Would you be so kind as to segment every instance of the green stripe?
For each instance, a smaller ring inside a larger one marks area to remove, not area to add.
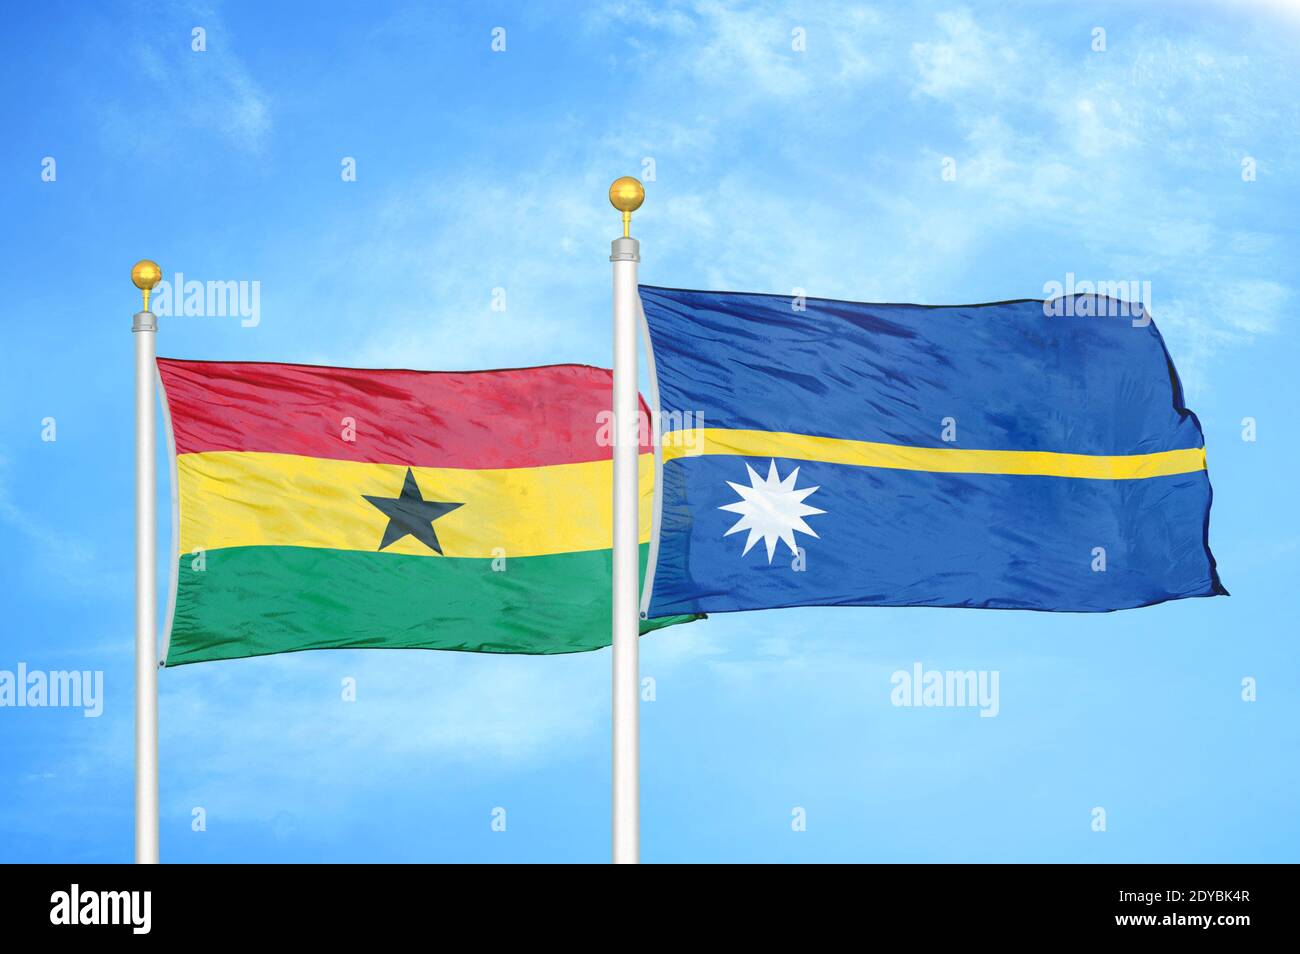
[[[294,547],[238,547],[206,551],[204,569],[195,570],[193,555],[181,556],[174,620],[166,666],[313,649],[342,648],[414,648],[506,653],[551,654],[594,650],[611,644],[611,554],[608,550],[507,559],[494,570],[494,561]],[[697,617],[678,616],[642,622],[642,633]],[[649,545],[641,545],[643,570]]]

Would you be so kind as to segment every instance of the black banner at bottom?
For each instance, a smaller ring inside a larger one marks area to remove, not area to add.
[[[1053,936],[1133,935],[1179,943],[1198,936],[1228,943],[1267,936],[1285,927],[1289,915],[1282,909],[1292,871],[1276,866],[1116,866],[1024,865],[827,867],[812,871],[760,867],[734,868],[723,874],[690,869],[645,875],[651,882],[624,881],[607,873],[588,885],[592,872],[579,867],[541,877],[535,868],[504,869],[481,866],[49,866],[9,866],[0,911],[5,937],[72,935],[79,941],[197,938],[205,942],[284,933],[299,941],[376,940],[376,932],[416,932],[435,944],[443,932],[462,939],[464,930],[487,930],[484,940],[497,940],[512,928],[557,939],[626,918],[627,930],[647,941],[682,921],[695,935],[717,931],[745,933],[780,926],[817,933],[844,928],[861,940],[911,924],[922,926],[926,942],[950,936],[988,939]]]

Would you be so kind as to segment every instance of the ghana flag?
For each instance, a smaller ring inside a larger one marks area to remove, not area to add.
[[[174,578],[165,659],[169,665],[323,648],[412,648],[542,654],[586,651],[609,645],[611,626],[612,452],[606,422],[611,402],[611,372],[578,364],[468,373],[352,369],[286,364],[158,360],[158,364],[174,461]],[[641,452],[641,534],[643,567],[649,535],[653,469],[648,438]],[[691,618],[643,620],[643,632]]]

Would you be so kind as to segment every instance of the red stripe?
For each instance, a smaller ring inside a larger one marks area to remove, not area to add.
[[[601,428],[611,406],[612,372],[580,364],[479,372],[435,372],[359,369],[284,364],[188,361],[158,358],[178,454],[220,450],[284,453],[344,460],[471,469],[525,467],[608,459],[613,455]],[[355,441],[344,440],[345,418],[355,420]]]

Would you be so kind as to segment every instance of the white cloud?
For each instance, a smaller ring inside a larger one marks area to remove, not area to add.
[[[703,2],[669,5],[609,4],[584,19],[593,42],[609,42],[635,115],[617,129],[565,112],[539,119],[553,132],[525,165],[494,159],[382,194],[366,222],[341,212],[332,258],[366,281],[327,303],[331,310],[361,316],[340,339],[318,341],[309,361],[446,368],[494,367],[571,360],[607,362],[605,241],[617,227],[603,193],[614,171],[638,172],[645,156],[658,166],[636,228],[645,245],[642,279],[654,283],[783,292],[799,287],[823,297],[926,302],[1031,296],[1069,269],[1090,280],[1151,280],[1156,314],[1180,363],[1205,368],[1225,346],[1245,344],[1277,327],[1286,282],[1261,272],[1271,234],[1234,218],[1227,201],[1206,205],[1193,182],[1213,162],[1235,177],[1238,160],[1225,141],[1252,138],[1294,112],[1279,84],[1276,51],[1265,46],[1251,58],[1193,32],[1175,41],[1134,29],[1112,38],[1109,52],[1093,54],[1084,28],[1073,52],[1008,16],[956,10],[906,21],[844,6],[820,7],[808,18],[771,3],[747,8]],[[1211,287],[1250,281],[1274,282],[1274,293],[1254,293],[1248,318],[1174,303],[1206,302]],[[970,268],[997,259],[1004,248],[1021,261],[1020,270],[982,270],[997,282],[968,291]],[[896,133],[902,110],[926,110],[923,134]],[[808,53],[790,51],[789,30],[807,28]],[[940,181],[941,161],[950,155],[958,162],[956,182]],[[847,169],[844,151],[861,142],[862,165]],[[489,308],[497,287],[506,289],[507,311]],[[765,150],[746,148],[759,123]]]
[[[686,77],[713,90],[729,90],[728,109],[744,104],[752,109],[773,98],[823,97],[832,92],[845,92],[884,72],[884,64],[872,54],[885,34],[885,21],[879,12],[859,4],[818,4],[814,9],[795,12],[782,3],[736,5],[708,0],[697,0],[668,5],[617,2],[595,9],[587,18],[588,28],[622,36],[626,65],[642,69],[672,86]],[[657,45],[647,42],[643,32],[666,34]],[[803,49],[795,50],[795,30],[802,30]]]
[[[1270,334],[1279,331],[1280,318],[1293,296],[1289,288],[1273,280],[1243,278],[1230,281],[1217,291],[1213,301],[1216,307],[1222,309],[1223,319],[1236,330],[1249,335]]]
[[[223,817],[273,820],[288,803],[268,801],[263,795],[299,778],[309,784],[318,810],[329,812],[354,799],[365,799],[395,780],[441,777],[498,777],[598,746],[609,730],[609,650],[574,655],[537,657],[429,651],[370,651],[310,652],[180,667],[160,673],[162,758],[181,751],[192,771],[182,779],[170,778],[168,812],[179,812],[193,805],[219,806]],[[643,672],[663,679],[723,652],[696,623],[650,634],[642,641]],[[341,679],[356,679],[357,701],[341,701]]]
[[[111,98],[97,104],[96,109],[104,139],[116,149],[160,156],[173,151],[175,144],[195,132],[216,137],[248,155],[263,152],[273,127],[270,99],[237,51],[238,39],[217,12],[205,3],[163,8],[150,12],[151,29],[122,48],[123,67],[149,82],[149,95],[142,97],[136,91],[129,99]],[[191,50],[191,29],[201,27],[207,31],[207,51]]]
[[[1005,28],[1005,21],[958,11],[935,17],[936,38],[914,43],[914,93],[948,105],[963,142],[925,150],[927,164],[952,153],[959,169],[950,201],[981,226],[982,242],[1032,229],[1047,216],[1067,223],[1107,271],[1090,279],[1151,281],[1155,300],[1153,313],[1168,339],[1190,393],[1203,389],[1213,363],[1225,348],[1247,345],[1277,329],[1291,291],[1274,276],[1260,274],[1261,254],[1274,238],[1245,229],[1235,217],[1231,193],[1242,155],[1265,144],[1277,124],[1294,124],[1298,115],[1280,77],[1287,74],[1281,47],[1261,41],[1251,53],[1194,31],[1172,40],[1139,27],[1110,35],[1108,52],[1092,53],[1085,29],[1074,52],[1062,52],[1043,37]],[[1212,200],[1196,183],[1216,169],[1221,178]]]
[[[93,542],[81,532],[71,532],[66,528],[53,524],[45,515],[42,508],[31,501],[15,501],[7,473],[9,466],[7,458],[0,455],[0,525],[5,527],[20,541],[25,573],[48,584],[52,579],[68,593],[126,593],[130,586],[129,576],[113,567],[112,561],[104,556]]]
[[[998,96],[1018,84],[1017,80],[1023,73],[1019,52],[1021,45],[1005,35],[999,36],[983,29],[969,11],[963,9],[939,14],[935,19],[941,31],[941,37],[914,43],[910,49],[919,77],[917,87],[920,92],[933,97],[944,98],[960,91],[976,89],[983,95]]]

